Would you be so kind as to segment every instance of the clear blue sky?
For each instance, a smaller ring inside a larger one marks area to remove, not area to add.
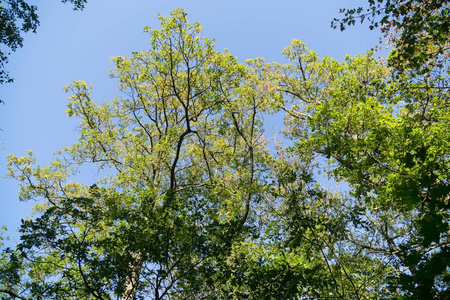
[[[7,67],[15,79],[15,83],[0,86],[0,98],[6,101],[0,108],[0,174],[6,174],[6,154],[25,155],[28,149],[33,150],[40,164],[46,164],[52,160],[53,152],[75,142],[77,138],[76,128],[78,120],[66,117],[65,112],[68,95],[63,92],[63,87],[74,80],[84,80],[94,88],[93,99],[113,99],[116,95],[116,82],[106,76],[113,65],[107,58],[120,55],[125,56],[148,47],[150,38],[142,30],[144,26],[159,27],[157,14],[168,15],[171,10],[182,6],[186,11],[190,22],[200,22],[207,37],[216,39],[216,50],[227,48],[242,61],[247,58],[262,57],[269,61],[283,61],[282,50],[294,38],[304,41],[309,48],[319,53],[341,60],[348,54],[364,53],[378,42],[379,31],[370,32],[366,26],[357,26],[344,32],[331,29],[330,22],[339,15],[339,8],[357,6],[362,1],[328,0],[226,0],[221,1],[207,0],[186,0],[182,1],[162,0],[90,0],[84,11],[74,12],[69,4],[64,5],[58,0],[28,1],[37,5],[41,24],[37,33],[25,35],[24,47],[11,55]],[[22,220],[30,215],[31,203],[20,203],[18,199],[18,182],[0,177],[0,225],[7,225],[12,236]],[[93,183],[96,179],[96,173],[89,170],[80,175],[84,181]]]

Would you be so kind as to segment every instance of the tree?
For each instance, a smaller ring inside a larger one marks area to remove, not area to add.
[[[341,10],[346,16],[341,20],[335,20],[333,26],[339,23],[343,31],[347,25],[355,25],[355,19],[360,18],[362,23],[367,16],[371,23],[371,29],[380,25],[385,36],[394,48],[388,61],[395,73],[396,83],[392,85],[391,96],[396,101],[391,103],[393,112],[390,123],[377,125],[390,135],[383,138],[387,143],[385,147],[380,146],[368,148],[366,144],[361,145],[365,153],[362,157],[369,162],[369,166],[378,165],[376,169],[368,168],[367,162],[363,168],[354,168],[354,164],[346,158],[342,160],[347,166],[339,166],[340,171],[347,169],[344,176],[358,172],[372,179],[377,178],[366,192],[370,190],[380,196],[392,199],[394,203],[401,203],[406,211],[412,214],[409,227],[411,235],[407,242],[399,240],[400,247],[392,244],[399,259],[409,272],[395,278],[396,284],[415,297],[438,297],[445,298],[449,283],[449,262],[446,258],[449,250],[448,227],[449,214],[448,197],[450,191],[448,173],[448,134],[449,72],[449,32],[450,20],[449,15],[450,3],[446,1],[383,1],[369,1],[369,7],[364,14],[364,8]],[[369,186],[359,179],[358,187]],[[351,147],[350,153],[356,149]]]
[[[290,64],[269,64],[260,58],[240,63],[227,51],[215,51],[213,41],[201,35],[201,25],[188,23],[185,11],[177,9],[167,17],[160,16],[161,29],[145,29],[150,35],[150,49],[125,57],[114,57],[115,67],[110,76],[117,79],[122,97],[99,103],[91,99],[91,87],[81,80],[66,87],[70,94],[67,115],[81,119],[79,142],[60,151],[57,159],[45,167],[38,166],[32,152],[26,157],[9,156],[9,176],[22,181],[20,199],[39,201],[32,218],[24,220],[20,229],[21,240],[15,249],[4,249],[0,257],[0,294],[6,299],[317,299],[325,297],[339,299],[446,298],[450,290],[449,230],[449,145],[450,135],[448,74],[435,72],[423,76],[410,72],[399,76],[369,53],[347,58],[341,63],[328,57],[320,58],[297,39],[283,51]],[[275,113],[285,113],[285,138],[292,146],[288,147],[263,135],[265,116]],[[69,179],[82,165],[93,164],[110,175],[89,184],[74,183]],[[326,188],[317,183],[320,172],[325,172],[333,182],[346,182],[348,188],[341,192]]]
[[[21,36],[21,32],[25,33],[31,31],[35,33],[40,23],[37,13],[37,7],[34,5],[30,5],[24,0],[8,0],[0,2],[0,44],[5,47],[0,48],[0,84],[9,83],[13,81],[5,67],[8,61],[8,57],[11,51],[16,51],[18,48],[23,46],[23,37]],[[87,0],[62,0],[63,3],[70,2],[74,5],[74,10],[82,10]]]
[[[337,181],[345,181],[351,186],[351,199],[342,205],[347,212],[352,225],[348,227],[349,241],[361,252],[386,262],[386,269],[382,273],[393,292],[400,291],[400,295],[418,298],[436,297],[444,299],[448,292],[450,263],[448,256],[450,244],[448,233],[449,229],[450,162],[448,155],[450,133],[449,106],[449,95],[444,87],[449,86],[448,78],[440,76],[415,79],[418,83],[410,82],[405,86],[405,78],[397,82],[389,76],[389,71],[375,60],[371,54],[353,58],[347,57],[345,62],[340,63],[326,57],[321,59],[297,40],[284,51],[294,65],[288,67],[283,78],[283,85],[287,93],[291,95],[293,104],[283,106],[286,113],[287,132],[296,143],[295,150],[302,159],[306,161],[318,156],[328,160],[330,176]]]
[[[450,53],[450,17],[450,4],[448,0],[434,0],[430,1],[416,0],[401,1],[395,0],[369,0],[367,8],[361,7],[350,9],[341,9],[341,13],[345,13],[343,19],[335,19],[332,24],[335,29],[338,25],[342,31],[349,25],[354,25],[358,18],[361,23],[367,19],[370,23],[370,29],[380,27],[384,36],[390,42],[394,49],[390,56],[390,61],[391,65],[401,72],[411,70],[419,71],[419,73],[427,73],[436,68],[448,68],[447,60]]]
[[[119,88],[125,95],[108,103],[96,104],[90,98],[90,88],[83,82],[75,82],[66,88],[72,93],[67,113],[81,118],[79,142],[64,151],[64,156],[47,167],[34,167],[34,156],[19,158],[10,156],[11,175],[23,182],[21,198],[26,199],[44,199],[44,203],[37,208],[38,217],[24,221],[21,229],[22,241],[19,247],[28,272],[26,280],[13,291],[26,290],[21,294],[32,298],[60,298],[132,299],[148,297],[152,299],[183,298],[189,293],[208,291],[212,299],[218,292],[208,279],[226,265],[222,258],[227,257],[234,244],[246,238],[253,225],[254,213],[251,209],[263,186],[267,152],[262,137],[262,117],[271,109],[267,97],[275,90],[266,79],[266,68],[261,60],[248,61],[246,65],[239,64],[232,55],[215,51],[211,40],[202,37],[200,24],[188,24],[184,10],[177,9],[168,18],[161,17],[161,30],[146,28],[151,36],[151,48],[127,58],[115,57],[116,68],[111,75],[119,80]],[[66,182],[72,166],[91,162],[107,169],[112,175],[91,186]]]

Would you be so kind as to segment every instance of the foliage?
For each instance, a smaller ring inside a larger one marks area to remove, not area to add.
[[[320,58],[297,39],[283,51],[290,64],[269,64],[260,58],[241,63],[227,51],[215,51],[213,41],[203,36],[201,25],[188,23],[185,11],[177,9],[167,17],[160,16],[161,29],[145,28],[150,36],[150,49],[133,53],[131,57],[114,57],[115,67],[110,76],[118,80],[122,97],[100,103],[91,99],[91,87],[81,80],[65,87],[70,94],[67,115],[81,119],[78,142],[60,152],[57,158],[47,166],[38,166],[31,151],[25,157],[9,156],[9,176],[21,181],[21,200],[38,200],[33,218],[24,220],[20,229],[21,240],[15,249],[4,248],[0,258],[0,297],[7,299],[322,299],[445,299],[450,291],[449,157],[450,125],[448,74],[442,70],[422,76],[412,73],[396,76],[370,53],[346,58],[342,63],[328,57]],[[288,147],[263,135],[267,114],[285,114],[284,140],[293,146]],[[89,184],[73,183],[70,178],[84,164],[92,164],[108,173],[106,177]],[[320,177],[327,174],[331,184],[341,182],[348,186],[336,192]]]
[[[450,244],[449,235],[449,184],[450,164],[448,154],[450,137],[449,94],[441,86],[448,86],[448,78],[443,76],[416,78],[416,84],[410,81],[406,86],[404,80],[397,82],[387,76],[387,70],[376,62],[370,53],[365,56],[347,57],[345,62],[339,63],[326,57],[321,60],[298,40],[285,50],[287,57],[296,64],[289,67],[283,85],[291,96],[293,104],[284,107],[286,113],[287,133],[296,143],[295,149],[302,158],[307,160],[316,155],[328,160],[329,175],[337,181],[346,181],[350,186],[354,204],[349,211],[353,225],[350,241],[360,248],[370,250],[391,260],[390,264],[399,274],[388,275],[392,280],[391,285],[419,298],[448,293],[448,278],[449,266],[448,253]]]
[[[0,2],[0,44],[2,45],[2,49],[0,49],[0,84],[9,83],[13,81],[5,67],[8,61],[9,51],[16,51],[18,48],[23,46],[23,38],[20,34],[31,31],[35,33],[40,23],[37,13],[37,6],[28,4],[25,0],[5,0]],[[87,0],[62,0],[63,3],[70,2],[74,5],[74,10],[82,10]]]
[[[246,65],[239,64],[229,53],[218,53],[213,48],[212,41],[200,35],[201,25],[187,23],[184,11],[176,10],[167,18],[161,17],[161,30],[146,28],[151,36],[151,48],[127,58],[115,57],[116,69],[111,75],[118,78],[123,97],[98,105],[90,99],[90,88],[83,82],[75,82],[66,88],[73,93],[67,113],[81,118],[79,142],[65,150],[65,159],[57,160],[48,168],[33,167],[34,157],[10,157],[11,175],[24,181],[22,193],[24,199],[43,198],[47,201],[38,209],[40,217],[22,224],[23,241],[20,247],[24,254],[46,249],[36,264],[49,267],[39,267],[39,278],[49,278],[49,284],[37,290],[28,290],[32,297],[76,298],[85,295],[101,299],[117,296],[127,299],[149,295],[155,299],[163,299],[170,293],[171,297],[182,297],[182,289],[199,290],[204,283],[197,280],[197,271],[212,272],[219,257],[230,251],[232,243],[240,241],[251,228],[252,204],[261,192],[267,153],[261,135],[262,118],[271,108],[267,97],[275,89],[265,80],[267,69],[261,60],[248,61]],[[93,161],[101,168],[107,168],[115,174],[101,181],[102,187],[65,183],[71,165],[77,165]],[[55,264],[55,258],[65,256]],[[53,283],[50,278],[62,278]]]
[[[340,9],[344,16],[342,19],[335,19],[331,25],[335,28],[339,26],[342,31],[349,25],[354,25],[358,18],[361,23],[367,19],[370,23],[370,29],[380,27],[384,35],[391,43],[394,49],[390,57],[390,63],[397,69],[402,72],[412,69],[426,74],[435,68],[448,68],[447,61],[450,54],[449,50],[450,42],[450,4],[448,0],[410,0],[406,1],[392,0],[369,0],[367,8],[361,7],[350,9]]]

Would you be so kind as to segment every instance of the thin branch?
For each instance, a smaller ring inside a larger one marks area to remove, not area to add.
[[[18,298],[23,300],[27,300],[29,299],[25,297],[21,295],[20,295],[15,292],[11,290],[5,289],[0,289],[0,293],[5,293],[14,298]]]

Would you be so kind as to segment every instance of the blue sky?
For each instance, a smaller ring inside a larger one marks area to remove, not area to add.
[[[75,142],[77,138],[76,128],[78,120],[65,116],[68,95],[63,92],[63,87],[75,80],[84,80],[93,87],[93,100],[108,100],[117,96],[115,80],[108,78],[108,71],[114,67],[108,58],[114,56],[124,56],[149,47],[149,36],[143,33],[143,26],[159,27],[158,14],[167,15],[172,10],[180,6],[186,10],[190,22],[199,21],[207,37],[216,39],[216,50],[227,48],[242,61],[247,58],[264,57],[268,61],[283,62],[282,50],[294,38],[304,41],[308,48],[341,61],[348,54],[364,53],[378,43],[379,31],[369,31],[366,26],[357,26],[346,31],[333,30],[330,26],[332,19],[339,16],[339,8],[357,6],[362,1],[328,0],[305,1],[301,0],[229,0],[225,1],[189,0],[180,1],[164,0],[90,0],[82,12],[72,11],[70,4],[65,5],[56,0],[48,1],[28,1],[38,6],[41,24],[36,34],[26,34],[23,48],[12,54],[7,68],[15,79],[15,83],[0,86],[0,98],[6,101],[0,108],[0,174],[7,173],[6,154],[25,155],[28,149],[33,150],[40,164],[47,164],[53,159],[53,152]],[[20,203],[18,199],[18,182],[0,176],[0,226],[7,225],[12,236],[20,224],[20,220],[29,216],[32,203]],[[84,181],[93,183],[97,178],[94,170],[88,170],[81,175]]]

